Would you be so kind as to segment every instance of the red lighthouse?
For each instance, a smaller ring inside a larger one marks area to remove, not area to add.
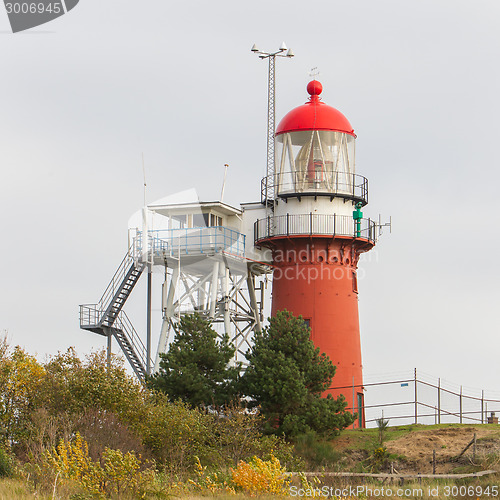
[[[375,222],[363,217],[361,209],[368,201],[368,180],[355,171],[355,132],[347,119],[341,112],[321,101],[322,85],[317,81],[311,81],[306,88],[310,96],[308,102],[287,113],[276,129],[275,173],[264,181],[272,187],[274,211],[266,218],[255,222],[255,244],[272,249],[273,265],[272,314],[285,309],[303,317],[310,327],[312,342],[330,357],[337,369],[330,392],[333,396],[344,395],[350,408],[359,414],[357,425],[364,426],[362,366],[358,310],[357,264],[361,253],[368,251],[375,245]]]

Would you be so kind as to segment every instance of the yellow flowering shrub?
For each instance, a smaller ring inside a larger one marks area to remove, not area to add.
[[[62,481],[67,480],[73,481],[88,491],[96,495],[101,496],[114,494],[119,495],[125,492],[137,492],[143,488],[146,483],[154,480],[154,471],[150,469],[140,472],[141,460],[135,454],[129,452],[124,454],[119,450],[106,449],[102,456],[102,463],[92,461],[88,453],[88,445],[78,432],[71,442],[61,440],[57,447],[45,452],[42,457],[42,465],[54,473],[56,485],[58,479]]]
[[[288,496],[288,488],[290,481],[286,476],[286,469],[280,465],[280,461],[272,454],[270,460],[263,460],[255,456],[250,462],[240,461],[236,469],[231,469],[232,476],[232,480],[238,490],[240,490],[251,495],[262,494],[270,494],[278,496]]]
[[[68,442],[61,440],[57,446],[51,450],[46,451],[42,456],[42,462],[44,466],[54,471],[56,478],[73,480],[92,492],[97,493],[101,492],[102,476],[102,470],[99,464],[92,461],[88,454],[88,443],[77,433],[75,438],[72,442]]]
[[[198,457],[196,457],[195,472],[197,477],[196,480],[188,480],[188,484],[194,487],[201,492],[209,492],[212,494],[221,493],[223,492],[227,494],[235,494],[235,489],[224,480],[220,479],[218,474],[215,472],[211,474],[206,473],[207,466],[202,466]]]

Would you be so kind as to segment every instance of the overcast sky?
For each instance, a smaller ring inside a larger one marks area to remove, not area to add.
[[[97,301],[127,249],[127,220],[143,203],[141,153],[145,156],[149,201],[193,187],[204,200],[218,199],[225,162],[230,164],[224,201],[235,204],[257,200],[266,162],[267,64],[249,51],[254,42],[263,50],[275,50],[284,40],[297,56],[277,62],[277,120],[290,109],[305,102],[309,69],[319,67],[324,101],[344,112],[357,133],[357,172],[370,178],[370,203],[364,210],[365,216],[388,218],[392,214],[393,233],[385,233],[360,270],[360,315],[365,377],[416,368],[460,385],[484,388],[500,397],[499,276],[500,233],[496,206],[500,185],[498,146],[500,139],[500,4],[493,0],[452,0],[260,1],[182,1],[82,0],[72,11],[57,20],[24,33],[12,34],[4,8],[0,6],[1,79],[0,140],[2,239],[2,260],[0,328],[7,331],[11,341],[42,357],[74,345],[81,355],[106,344],[103,338],[78,329],[78,304]],[[130,307],[139,329],[143,328],[145,297],[141,284]],[[155,326],[159,324],[159,293],[157,297]]]

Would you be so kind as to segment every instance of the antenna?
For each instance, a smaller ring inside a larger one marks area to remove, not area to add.
[[[224,171],[224,175],[222,187],[221,192],[220,200],[222,203],[224,194],[225,186],[226,182],[227,172],[229,166],[228,164],[224,164],[225,169]]]
[[[382,223],[381,220],[381,216],[379,213],[378,223],[375,224],[378,229],[378,236],[382,235],[382,228],[384,227],[388,227],[389,229],[390,234],[392,234],[392,216],[389,217],[389,222]]]
[[[317,78],[320,74],[318,67],[314,67],[310,69],[309,76],[316,80],[316,76]]]
[[[143,176],[144,194],[144,206],[146,206],[146,186],[147,188],[146,179],[145,167],[144,158],[144,153],[142,153],[142,162]]]

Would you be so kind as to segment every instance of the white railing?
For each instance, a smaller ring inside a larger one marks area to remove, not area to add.
[[[314,170],[313,172],[293,172],[289,171],[277,173],[274,175],[263,178],[261,182],[261,189],[262,203],[268,198],[265,192],[265,186],[272,186],[275,194],[278,197],[302,196],[307,195],[321,195],[336,196],[353,200],[357,202],[361,202],[364,207],[368,202],[368,181],[366,177],[356,174],[350,174],[333,171],[318,171]]]
[[[311,213],[307,214],[272,216],[256,221],[254,225],[254,236],[255,244],[272,237],[295,236],[345,236],[366,239],[372,242],[376,242],[376,225],[374,221],[364,218],[359,221],[359,225],[351,216],[316,214]]]

